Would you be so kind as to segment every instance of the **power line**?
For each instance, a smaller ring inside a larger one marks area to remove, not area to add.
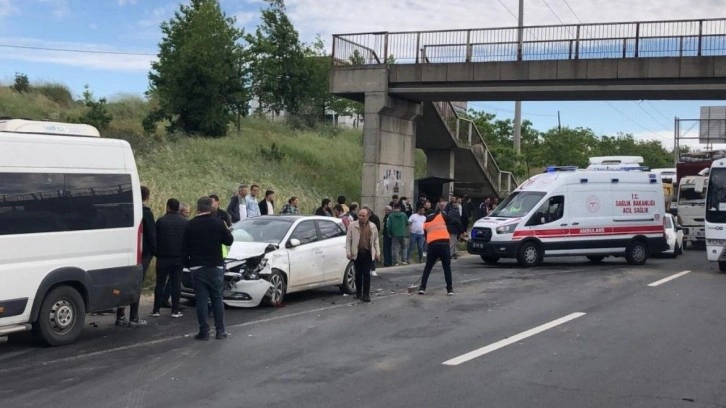
[[[469,104],[482,107],[485,109],[503,112],[508,113],[512,113],[515,111],[500,108],[493,106],[481,103],[476,102],[472,102]],[[524,113],[522,114],[528,116],[551,117],[555,117],[558,115],[554,114],[546,114],[528,113]]]
[[[646,100],[646,104],[647,102],[649,106],[665,120],[668,122],[672,121],[674,119],[666,117],[664,114],[663,114],[648,100]]]
[[[655,132],[636,121],[626,114],[614,106],[611,102],[607,101],[603,101],[607,104],[614,110],[634,124],[643,129],[651,133],[656,136],[658,135]]]
[[[658,119],[649,112],[638,103],[634,101],[631,101],[635,104],[647,115],[659,125],[667,128],[670,126],[665,125]],[[570,4],[567,0],[562,0],[570,11],[580,24],[582,24],[582,21]],[[662,117],[665,118],[665,116],[654,106],[648,100],[648,103],[651,107],[655,111]],[[665,121],[668,121],[667,117]],[[552,11],[552,9],[549,10]]]
[[[0,44],[0,47],[5,48],[23,49],[34,50],[50,51],[67,52],[78,53],[97,54],[120,55],[145,56],[157,56],[157,54],[128,52],[112,51],[86,50],[79,49],[61,48],[44,47],[30,46],[26,46],[6,44]]]
[[[551,7],[547,1],[546,0],[542,0],[543,2],[550,11],[560,23],[560,24],[565,25],[565,24]]]
[[[631,101],[634,103],[644,112],[652,119],[661,126],[665,128],[668,128],[669,126],[664,124],[659,119],[654,116],[649,112],[645,109],[643,108],[642,104],[635,101]]]
[[[584,23],[582,21],[577,15],[574,11],[572,7],[570,5],[567,0],[563,0],[566,5],[570,11],[575,17],[580,24]]]
[[[507,5],[501,0],[497,0],[508,12],[515,20],[518,20],[517,14],[516,16]]]

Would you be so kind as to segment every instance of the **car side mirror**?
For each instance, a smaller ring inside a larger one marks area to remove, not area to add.
[[[293,238],[288,241],[287,246],[288,248],[292,248],[300,246],[301,244],[300,240],[298,239]]]

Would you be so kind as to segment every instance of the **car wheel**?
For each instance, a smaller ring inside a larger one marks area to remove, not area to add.
[[[285,278],[282,272],[278,270],[273,270],[268,280],[272,285],[271,294],[267,295],[264,299],[265,304],[269,306],[279,306],[283,303],[286,292],[286,283]]]
[[[521,245],[518,251],[517,258],[518,264],[523,267],[534,267],[540,265],[543,259],[543,255],[542,251],[540,247],[537,243],[531,241],[525,243]]]
[[[500,259],[499,257],[490,256],[486,256],[482,255],[481,258],[487,265],[493,265],[497,264]]]
[[[626,260],[628,264],[633,265],[644,265],[648,258],[648,249],[647,245],[643,240],[637,239],[632,242],[626,249]]]
[[[591,263],[598,264],[602,262],[604,260],[605,256],[587,256],[587,258]]]
[[[347,265],[343,275],[343,281],[340,287],[342,293],[347,294],[352,294],[356,293],[355,278],[355,269],[354,262],[350,261]]]
[[[719,271],[722,272],[726,272],[726,261],[719,261],[718,263],[719,267]]]
[[[38,318],[34,326],[35,333],[46,343],[51,346],[57,346],[69,344],[75,341],[79,336],[83,328],[85,321],[85,305],[83,299],[77,290],[69,286],[64,286],[57,287],[48,293],[43,300],[39,313]]]

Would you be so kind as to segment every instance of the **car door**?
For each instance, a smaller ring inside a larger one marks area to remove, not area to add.
[[[342,282],[344,271],[349,261],[346,256],[345,247],[346,233],[339,222],[331,220],[318,220],[317,222],[321,238],[321,247],[324,252],[325,266],[325,279],[327,284],[338,284]]]
[[[288,285],[289,289],[294,290],[304,287],[315,285],[325,280],[325,260],[324,253],[316,225],[313,220],[303,220],[295,226],[293,231],[290,236],[290,240],[295,239],[300,240],[300,245],[296,247],[288,248],[290,263],[289,280]]]

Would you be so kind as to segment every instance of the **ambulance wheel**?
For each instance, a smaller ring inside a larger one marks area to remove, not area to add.
[[[604,260],[605,256],[587,256],[587,258],[591,263],[598,264],[602,262]]]
[[[487,265],[493,265],[497,264],[500,259],[499,257],[491,256],[486,256],[482,255],[481,258]]]
[[[726,272],[726,261],[719,261],[718,263],[719,267],[719,271],[722,272]]]
[[[626,260],[628,264],[633,265],[644,265],[648,258],[648,248],[646,243],[642,240],[636,239],[627,247],[626,252]]]
[[[543,254],[541,248],[536,242],[530,241],[522,244],[518,250],[517,259],[518,264],[523,267],[535,267],[540,265],[543,259]]]

